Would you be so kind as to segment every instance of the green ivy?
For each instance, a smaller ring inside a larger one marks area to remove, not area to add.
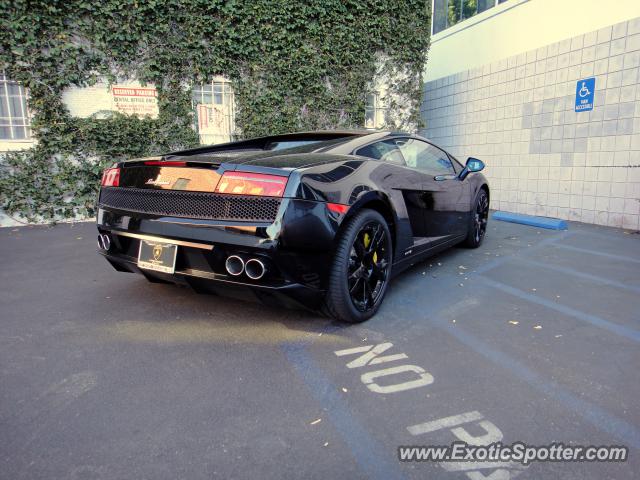
[[[407,100],[402,105],[392,102],[391,108],[408,108],[409,115],[400,120],[389,117],[389,127],[400,128],[419,123],[423,71],[429,42],[430,16],[426,0],[317,0],[305,3],[286,0],[79,0],[0,0],[0,66],[10,78],[20,82],[29,89],[33,132],[38,144],[28,151],[5,155],[0,172],[0,206],[10,214],[16,213],[34,221],[93,214],[93,203],[101,169],[115,160],[193,146],[199,141],[194,131],[190,86],[221,74],[233,82],[236,104],[236,126],[242,137],[315,129],[360,127],[363,123],[365,95],[375,74],[391,75],[396,79],[389,92]],[[106,119],[70,117],[60,98],[67,87],[91,85],[103,77],[114,83],[127,77],[154,84],[158,91],[159,117],[152,119],[115,114]]]

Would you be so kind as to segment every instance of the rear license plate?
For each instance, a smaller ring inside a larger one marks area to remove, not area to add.
[[[169,243],[156,242],[144,240],[140,240],[140,246],[138,260],[137,264],[140,268],[157,271],[165,273],[173,274],[175,270],[176,257],[177,251],[177,245]]]

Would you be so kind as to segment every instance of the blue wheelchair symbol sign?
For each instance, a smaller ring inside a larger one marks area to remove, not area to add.
[[[595,77],[590,78],[577,81],[575,104],[575,112],[588,111],[593,110],[595,83]]]

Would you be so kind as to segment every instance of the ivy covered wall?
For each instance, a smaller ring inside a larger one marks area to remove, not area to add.
[[[390,109],[387,119],[388,127],[414,129],[418,122],[424,69],[429,42],[430,14],[427,0],[321,0],[306,2],[286,0],[100,0],[0,0],[0,67],[12,79],[29,88],[33,132],[38,144],[28,151],[3,155],[0,177],[0,206],[8,213],[39,221],[92,214],[101,169],[119,158],[151,154],[194,145],[198,142],[193,126],[190,86],[222,74],[231,80],[235,91],[237,128],[243,137],[302,130],[359,127],[363,125],[365,94],[377,78],[385,78]],[[156,85],[160,112],[157,119],[127,117],[117,113],[106,119],[71,117],[60,99],[65,87],[90,85],[103,78],[114,83],[125,78]]]

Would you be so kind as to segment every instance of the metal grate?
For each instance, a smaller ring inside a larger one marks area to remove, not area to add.
[[[250,197],[234,195],[225,195],[202,192],[197,192],[170,190],[159,190],[132,188],[102,188],[100,195],[99,205],[120,210],[158,215],[203,219],[246,221],[271,221],[275,220],[280,203],[280,199],[271,197]]]

